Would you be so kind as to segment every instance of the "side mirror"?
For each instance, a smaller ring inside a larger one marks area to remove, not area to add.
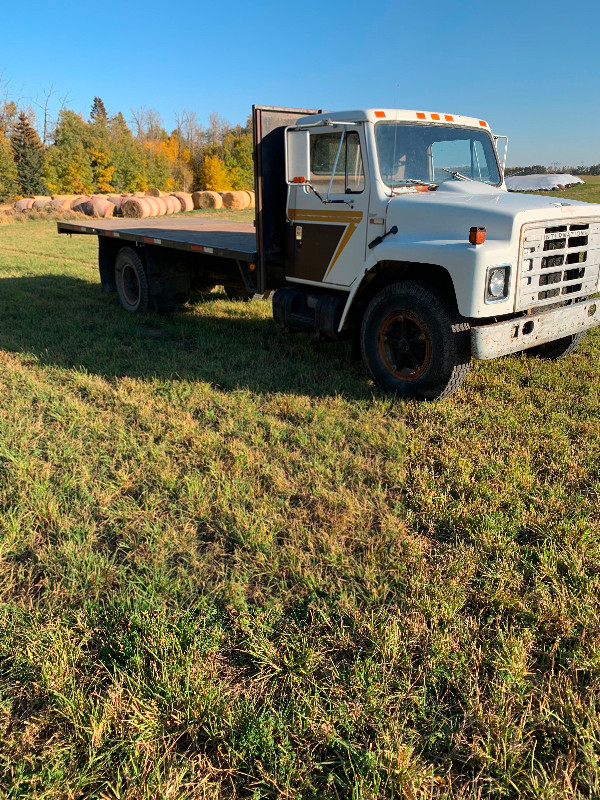
[[[287,128],[285,134],[286,181],[288,185],[307,184],[310,180],[310,134],[308,130],[296,130]]]

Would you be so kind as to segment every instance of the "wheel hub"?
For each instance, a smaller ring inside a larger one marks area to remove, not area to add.
[[[431,343],[428,331],[423,322],[411,312],[401,311],[394,311],[385,319],[380,329],[378,344],[380,355],[388,370],[396,377],[401,380],[412,381],[422,376],[430,363],[431,353]]]
[[[127,264],[123,267],[121,280],[122,284],[123,292],[128,303],[133,306],[138,302],[140,291],[140,286],[137,274],[133,267]]]

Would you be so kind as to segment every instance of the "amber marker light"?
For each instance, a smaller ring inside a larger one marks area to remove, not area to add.
[[[298,177],[294,177],[293,179],[293,183],[298,184],[306,183],[306,179],[304,176],[300,176]]]
[[[431,115],[431,119],[437,121],[441,120],[440,119],[440,115],[435,113],[432,113]]]
[[[469,235],[469,241],[471,245],[476,245],[483,244],[486,239],[486,227],[471,227]]]
[[[426,119],[426,114],[422,112],[417,112],[415,116],[419,119]]]
[[[487,127],[487,123],[485,121],[481,120],[479,120],[479,125],[483,127]]]
[[[254,263],[250,263],[249,266],[249,270],[251,271],[255,271],[256,269],[256,265]]]
[[[377,118],[385,118],[385,112],[379,110],[374,112],[374,116]]]
[[[454,119],[452,115],[445,115],[445,121],[452,122]]]

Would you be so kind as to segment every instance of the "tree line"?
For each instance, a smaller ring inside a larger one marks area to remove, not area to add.
[[[583,165],[575,166],[571,166],[554,164],[549,167],[541,165],[523,166],[506,168],[505,173],[508,176],[528,175],[539,174],[560,174],[583,175],[600,175],[600,164],[587,166]]]
[[[186,111],[177,115],[175,128],[168,133],[157,111],[144,107],[134,112],[131,128],[120,111],[110,117],[101,98],[95,96],[88,119],[63,106],[47,144],[43,143],[36,129],[36,120],[33,109],[21,109],[15,101],[0,101],[0,201],[7,202],[21,196],[57,194],[129,193],[155,187],[164,191],[207,189],[253,189],[252,122],[250,117],[245,126],[232,126],[213,113],[207,128],[199,124],[195,112]]]

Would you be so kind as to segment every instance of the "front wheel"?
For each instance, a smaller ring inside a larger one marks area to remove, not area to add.
[[[390,284],[373,297],[364,314],[361,330],[361,348],[364,361],[375,383],[382,389],[402,397],[430,400],[448,397],[460,387],[468,372],[471,354],[469,325],[464,321],[442,292],[435,288],[413,281]]]

